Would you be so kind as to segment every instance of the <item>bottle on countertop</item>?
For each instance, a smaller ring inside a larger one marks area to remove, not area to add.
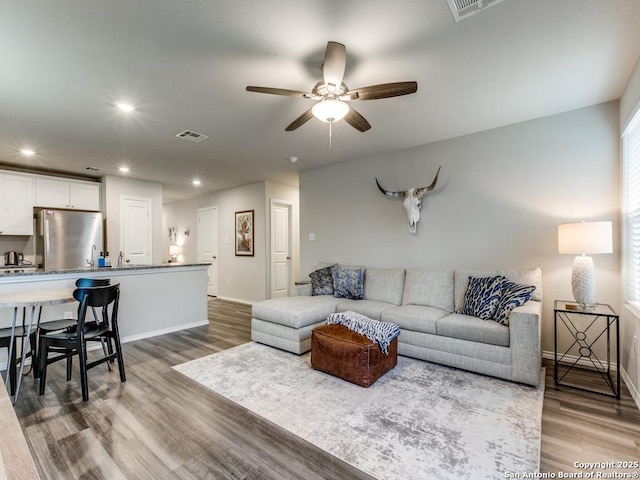
[[[123,253],[121,250],[120,252],[117,259],[117,267],[122,267],[123,265]]]
[[[106,250],[105,257],[105,267],[111,267],[111,261],[108,250],[107,252]]]
[[[105,258],[103,252],[101,251],[98,258],[98,267],[104,267],[105,265]]]

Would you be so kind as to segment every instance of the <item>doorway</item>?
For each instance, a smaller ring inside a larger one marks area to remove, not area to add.
[[[208,270],[207,296],[218,296],[218,232],[218,211],[216,206],[198,209],[198,262],[205,263],[210,263]]]
[[[271,287],[270,298],[276,298],[289,296],[290,292],[290,284],[292,276],[292,263],[291,259],[292,241],[291,235],[292,229],[292,214],[293,204],[290,202],[272,199],[270,203],[270,273],[270,283]]]
[[[151,214],[152,200],[149,198],[145,198],[121,196],[121,247],[125,260],[131,264],[148,265],[152,263],[152,252],[151,233],[152,225]]]

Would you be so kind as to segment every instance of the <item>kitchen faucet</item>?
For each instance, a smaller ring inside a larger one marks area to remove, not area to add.
[[[94,244],[92,245],[91,254],[91,260],[87,259],[87,262],[91,268],[95,268],[94,253],[97,249],[96,245]]]

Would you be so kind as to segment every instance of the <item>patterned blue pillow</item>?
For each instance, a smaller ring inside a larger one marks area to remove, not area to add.
[[[531,286],[521,285],[507,280],[506,279],[502,285],[502,295],[493,318],[497,322],[503,325],[509,326],[509,317],[511,310],[526,303],[531,297],[532,292],[535,290],[535,286]]]
[[[501,276],[487,277],[478,278],[469,276],[468,281],[468,285],[465,293],[463,305],[458,313],[475,316],[485,320],[492,320],[501,297],[502,285],[506,278]]]
[[[311,280],[312,294],[313,296],[318,295],[334,295],[333,270],[336,265],[332,265],[327,267],[316,270],[310,273],[309,276]]]
[[[363,299],[364,295],[364,269],[353,269],[343,268],[338,265],[334,269],[333,273],[334,297],[341,298],[345,298],[357,300]]]

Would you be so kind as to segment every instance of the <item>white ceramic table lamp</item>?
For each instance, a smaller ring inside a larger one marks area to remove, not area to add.
[[[578,254],[574,261],[571,280],[574,299],[584,308],[594,305],[595,285],[594,263],[589,254],[613,253],[612,238],[612,223],[607,221],[601,222],[586,222],[562,224],[558,225],[558,253],[573,254]]]

